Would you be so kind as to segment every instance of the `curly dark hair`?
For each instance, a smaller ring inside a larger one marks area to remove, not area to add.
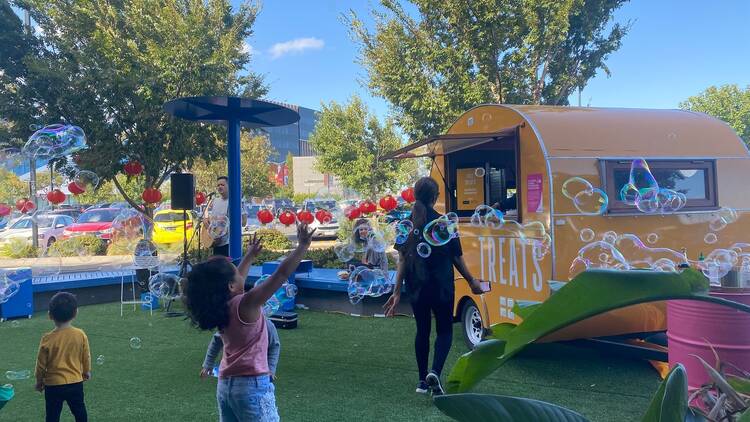
[[[229,288],[229,284],[234,280],[235,267],[225,259],[217,258],[195,265],[188,275],[183,298],[190,319],[193,325],[203,330],[223,329],[229,322],[229,308],[228,303],[231,297]]]
[[[56,323],[65,323],[71,321],[77,315],[77,301],[76,296],[68,292],[58,292],[50,299],[49,306],[49,314]]]

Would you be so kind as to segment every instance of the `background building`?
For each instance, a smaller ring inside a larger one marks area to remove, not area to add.
[[[346,191],[334,176],[321,173],[314,167],[318,157],[312,156],[306,156],[304,157],[295,157],[292,164],[293,166],[292,172],[293,176],[293,189],[296,194],[317,194],[322,197],[339,196],[347,196],[351,193]]]
[[[271,145],[278,153],[277,157],[272,157],[272,161],[279,162],[285,160],[288,153],[290,153],[294,156],[311,156],[315,154],[309,144],[309,138],[314,129],[318,119],[319,112],[315,110],[303,107],[270,100],[264,100],[285,106],[294,110],[300,114],[300,121],[289,125],[276,127],[263,128],[262,132],[266,133],[269,137]]]

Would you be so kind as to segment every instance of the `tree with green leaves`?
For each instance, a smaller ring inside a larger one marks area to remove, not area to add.
[[[253,136],[249,133],[243,132],[240,140],[241,170],[242,192],[244,197],[262,197],[272,194],[275,189],[275,185],[269,178],[269,158],[277,153],[266,136]],[[227,174],[227,162],[226,157],[209,163],[201,159],[193,165],[190,170],[196,177],[196,189],[205,192],[215,192],[216,178]]]
[[[367,84],[373,94],[388,100],[397,113],[397,124],[410,136],[420,138],[441,133],[464,111],[481,103],[538,104],[567,105],[569,95],[584,86],[600,69],[609,74],[605,61],[611,53],[619,48],[630,24],[613,23],[613,12],[628,0],[548,0],[526,1],[500,0],[411,0],[419,16],[412,16],[402,0],[381,0],[382,9],[371,12],[376,24],[373,32],[353,11],[347,18],[353,37],[360,46],[360,61],[369,75]]]
[[[310,142],[318,154],[317,166],[319,171],[337,176],[345,186],[372,198],[386,190],[400,187],[407,181],[415,165],[413,160],[382,160],[384,155],[403,146],[402,138],[396,132],[393,121],[389,119],[382,125],[370,111],[360,98],[355,96],[348,103],[343,105],[333,102],[323,106],[318,123],[310,137]]]
[[[3,189],[0,189],[0,203],[8,204],[13,206],[17,200],[28,196],[29,194],[28,184],[20,180],[14,173],[0,167],[0,185]]]
[[[33,36],[25,35],[16,15],[7,16],[7,0],[0,0],[3,20],[12,24],[0,27],[0,39],[19,40],[19,45],[0,44],[0,58],[11,54],[12,60],[0,62],[0,111],[9,121],[27,123],[29,115],[39,124],[55,123],[62,118],[83,128],[87,135],[88,148],[78,154],[77,167],[96,172],[103,182],[111,181],[127,202],[148,215],[153,211],[140,205],[140,198],[130,194],[117,177],[125,161],[136,160],[144,165],[143,188],[159,188],[173,172],[191,167],[198,160],[214,161],[225,156],[221,141],[224,137],[223,128],[170,118],[162,109],[164,103],[178,97],[222,94],[260,96],[267,92],[260,77],[250,72],[241,77],[240,71],[249,64],[250,55],[242,49],[243,42],[251,33],[260,6],[253,2],[244,2],[234,10],[229,0],[126,0],[111,2],[92,0],[16,0],[15,5],[29,10],[39,29]],[[22,124],[16,124],[7,136],[11,139],[24,129]],[[54,164],[58,168],[72,165],[63,158]]]
[[[743,140],[746,144],[750,145],[750,85],[744,89],[735,84],[734,85],[712,86],[697,95],[689,97],[686,101],[680,103],[679,108],[705,113],[724,121],[732,127]]]

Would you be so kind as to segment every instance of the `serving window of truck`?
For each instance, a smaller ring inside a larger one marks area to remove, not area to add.
[[[389,158],[399,159],[427,157],[433,159],[441,157],[444,165],[437,167],[446,187],[445,212],[454,212],[460,217],[470,217],[478,206],[487,204],[502,211],[508,219],[519,219],[518,206],[519,201],[517,188],[518,160],[518,130],[516,126],[496,133],[486,134],[446,135],[428,139],[411,145],[389,154]]]

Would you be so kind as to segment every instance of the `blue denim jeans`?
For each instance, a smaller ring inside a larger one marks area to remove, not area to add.
[[[280,420],[276,406],[274,393],[275,389],[269,375],[245,376],[223,378],[219,379],[217,385],[217,400],[221,422],[276,422]]]

